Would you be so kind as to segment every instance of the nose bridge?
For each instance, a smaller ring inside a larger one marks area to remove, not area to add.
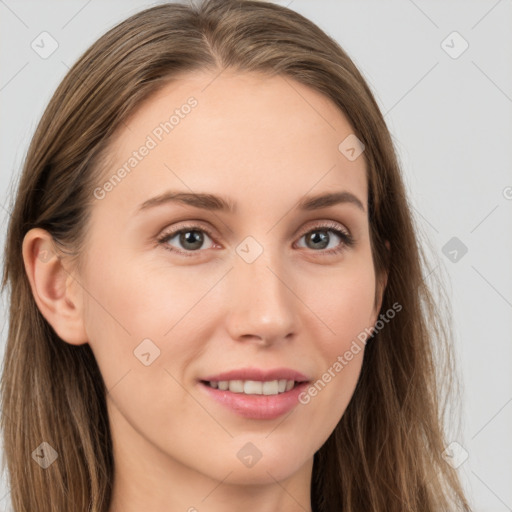
[[[289,273],[284,270],[285,265],[283,248],[267,247],[252,237],[248,237],[237,246],[233,269],[230,273],[230,293],[232,293],[231,310],[228,315],[228,328],[235,339],[249,336],[271,343],[296,332],[297,328],[297,300],[292,293],[293,285],[290,281]]]

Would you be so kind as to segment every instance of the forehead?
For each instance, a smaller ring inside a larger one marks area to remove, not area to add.
[[[280,203],[292,205],[305,194],[314,194],[333,189],[356,192],[365,206],[367,193],[365,155],[351,161],[339,149],[340,143],[353,133],[353,129],[341,110],[326,96],[285,76],[270,77],[259,73],[240,73],[224,70],[220,75],[206,72],[187,73],[169,83],[142,104],[119,132],[110,150],[110,165],[102,179],[107,180],[115,174],[122,174],[122,180],[117,179],[108,194],[110,204],[133,209],[153,195],[163,193],[166,189],[207,192],[232,197],[237,203],[248,204],[257,201],[261,209]]]

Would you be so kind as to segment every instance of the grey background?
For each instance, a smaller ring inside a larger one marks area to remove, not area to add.
[[[469,456],[458,468],[475,510],[485,512],[512,511],[512,317],[512,58],[512,1],[433,1],[407,0],[358,2],[354,0],[320,1],[277,1],[305,15],[340,42],[364,74],[376,96],[395,140],[424,245],[431,248],[430,272],[441,273],[452,301],[455,342],[464,392],[460,432],[454,435],[456,457]],[[0,201],[1,241],[3,246],[12,193],[31,136],[47,102],[72,63],[96,39],[117,22],[154,3],[139,1],[26,1],[0,0]],[[45,30],[59,43],[56,51],[44,60],[31,47],[31,43]],[[3,295],[0,315],[2,355],[7,331],[6,299]],[[466,51],[454,59],[445,50],[459,52],[462,42],[450,35],[455,30],[470,44]],[[0,486],[0,510],[11,510],[8,486]],[[463,243],[468,252],[460,257]],[[446,245],[455,236],[455,246]],[[451,252],[456,246],[458,261]]]

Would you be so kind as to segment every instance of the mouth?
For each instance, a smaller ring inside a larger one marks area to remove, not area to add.
[[[309,385],[310,380],[303,374],[290,369],[263,370],[247,368],[223,373],[213,376],[209,376],[198,381],[203,393],[215,402],[239,416],[251,419],[268,420],[275,419],[290,411],[299,404],[299,394]]]

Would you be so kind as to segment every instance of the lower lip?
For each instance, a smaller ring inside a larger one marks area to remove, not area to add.
[[[307,382],[300,383],[290,390],[286,392],[275,395],[250,395],[242,393],[235,393],[225,389],[225,391],[213,388],[200,381],[200,387],[212,398],[237,414],[246,418],[255,419],[268,420],[277,418],[289,412],[299,403],[298,397],[303,390],[308,386]]]

